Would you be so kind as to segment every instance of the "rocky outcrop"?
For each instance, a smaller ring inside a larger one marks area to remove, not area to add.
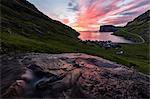
[[[2,78],[2,83],[3,89],[2,87],[3,98],[60,98],[68,98],[66,99],[75,98],[94,98],[98,99],[103,98],[123,99],[132,98],[130,99],[137,98],[149,98],[149,77],[134,70],[103,59],[98,57],[79,53],[77,54],[73,53],[67,54],[53,54],[55,55],[47,54],[41,54],[29,53],[31,54],[17,55],[14,57],[8,56],[6,55],[1,57],[5,63],[3,67],[8,68],[10,71],[3,71],[1,75],[7,74],[6,78]],[[16,69],[16,64],[12,63],[14,60],[20,65],[20,71],[23,70],[24,72],[9,78]],[[14,83],[10,83],[4,82],[7,80],[13,78]],[[8,58],[9,62],[5,60]],[[18,78],[16,77],[21,76]]]
[[[100,26],[100,28],[99,32],[114,32],[118,30],[118,29],[119,28],[112,25],[102,25],[104,26]]]

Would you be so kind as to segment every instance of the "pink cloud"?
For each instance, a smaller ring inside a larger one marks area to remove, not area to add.
[[[68,24],[69,23],[69,19],[64,19],[61,21],[65,24]]]
[[[99,29],[99,25],[108,24],[116,25],[126,23],[129,21],[130,21],[138,15],[136,14],[141,14],[141,10],[142,12],[142,13],[147,10],[148,10],[148,0],[141,0],[137,2],[137,0],[133,0],[130,2],[126,4],[123,4],[122,3],[126,1],[126,0],[114,0],[110,2],[107,3],[109,4],[105,4],[103,3],[109,0],[88,0],[86,1],[82,0],[78,0],[79,5],[80,7],[80,11],[79,9],[78,15],[75,22],[73,23],[76,25],[72,25],[75,27],[76,26],[86,29],[84,30],[94,30]],[[137,9],[137,11],[133,10],[136,9]],[[119,6],[121,4],[122,4],[123,5]],[[90,5],[89,3],[90,1]]]

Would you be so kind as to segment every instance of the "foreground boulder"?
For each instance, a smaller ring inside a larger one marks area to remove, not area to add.
[[[29,54],[10,56],[5,55],[1,57],[3,61],[2,67],[3,75],[6,73],[9,77],[5,78],[2,78],[2,97],[7,98],[68,98],[66,99],[75,98],[83,98],[106,99],[126,99],[149,98],[150,94],[149,89],[149,76],[140,73],[133,69],[128,68],[101,58],[84,54],[77,53],[63,54],[39,54],[31,53]],[[17,75],[12,77],[10,76],[16,68],[17,65],[21,72]],[[5,81],[10,81],[7,79],[13,79],[14,83],[4,82]],[[6,68],[10,70],[9,71],[5,71]],[[15,60],[15,63],[11,62]]]

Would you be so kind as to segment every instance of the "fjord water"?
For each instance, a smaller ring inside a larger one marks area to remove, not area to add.
[[[109,40],[116,43],[133,43],[130,41],[125,39],[125,38],[118,36],[112,35],[112,32],[101,32],[91,31],[93,32],[89,31],[82,31],[81,33],[80,31],[80,34],[79,38],[84,41],[86,40],[97,41],[95,40],[100,41],[108,41]]]

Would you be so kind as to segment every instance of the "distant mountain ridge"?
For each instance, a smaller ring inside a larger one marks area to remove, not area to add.
[[[18,18],[18,20],[28,21],[32,21],[30,22],[38,20],[40,21],[40,19],[45,20],[43,21],[48,21],[47,24],[46,24],[42,26],[43,25],[36,23],[38,22],[32,22],[36,25],[40,25],[38,26],[42,27],[41,30],[44,29],[46,30],[51,28],[51,30],[58,29],[59,31],[59,27],[62,26],[63,26],[64,29],[60,31],[62,32],[66,32],[68,32],[64,30],[67,29],[69,29],[73,31],[75,35],[79,35],[76,31],[70,28],[70,27],[63,24],[57,21],[51,19],[47,16],[45,15],[41,12],[33,5],[27,1],[25,0],[1,0],[2,16],[2,23],[2,27],[5,27],[5,24],[8,24],[4,21],[3,21],[4,19],[3,18],[6,18],[5,14],[6,15],[8,15],[8,13],[14,17]],[[66,33],[67,36],[68,35],[70,34],[70,32],[68,34]],[[10,11],[10,13],[8,12],[7,14],[7,11]],[[61,26],[56,26],[59,25]],[[71,36],[74,37],[76,36]],[[10,21],[9,23],[11,23]],[[8,17],[7,18],[8,20]]]
[[[135,21],[139,21],[137,22],[142,21],[149,21],[150,19],[150,10],[147,11],[141,15],[135,18],[133,21],[129,22],[128,22],[127,26],[128,25],[133,22]]]

